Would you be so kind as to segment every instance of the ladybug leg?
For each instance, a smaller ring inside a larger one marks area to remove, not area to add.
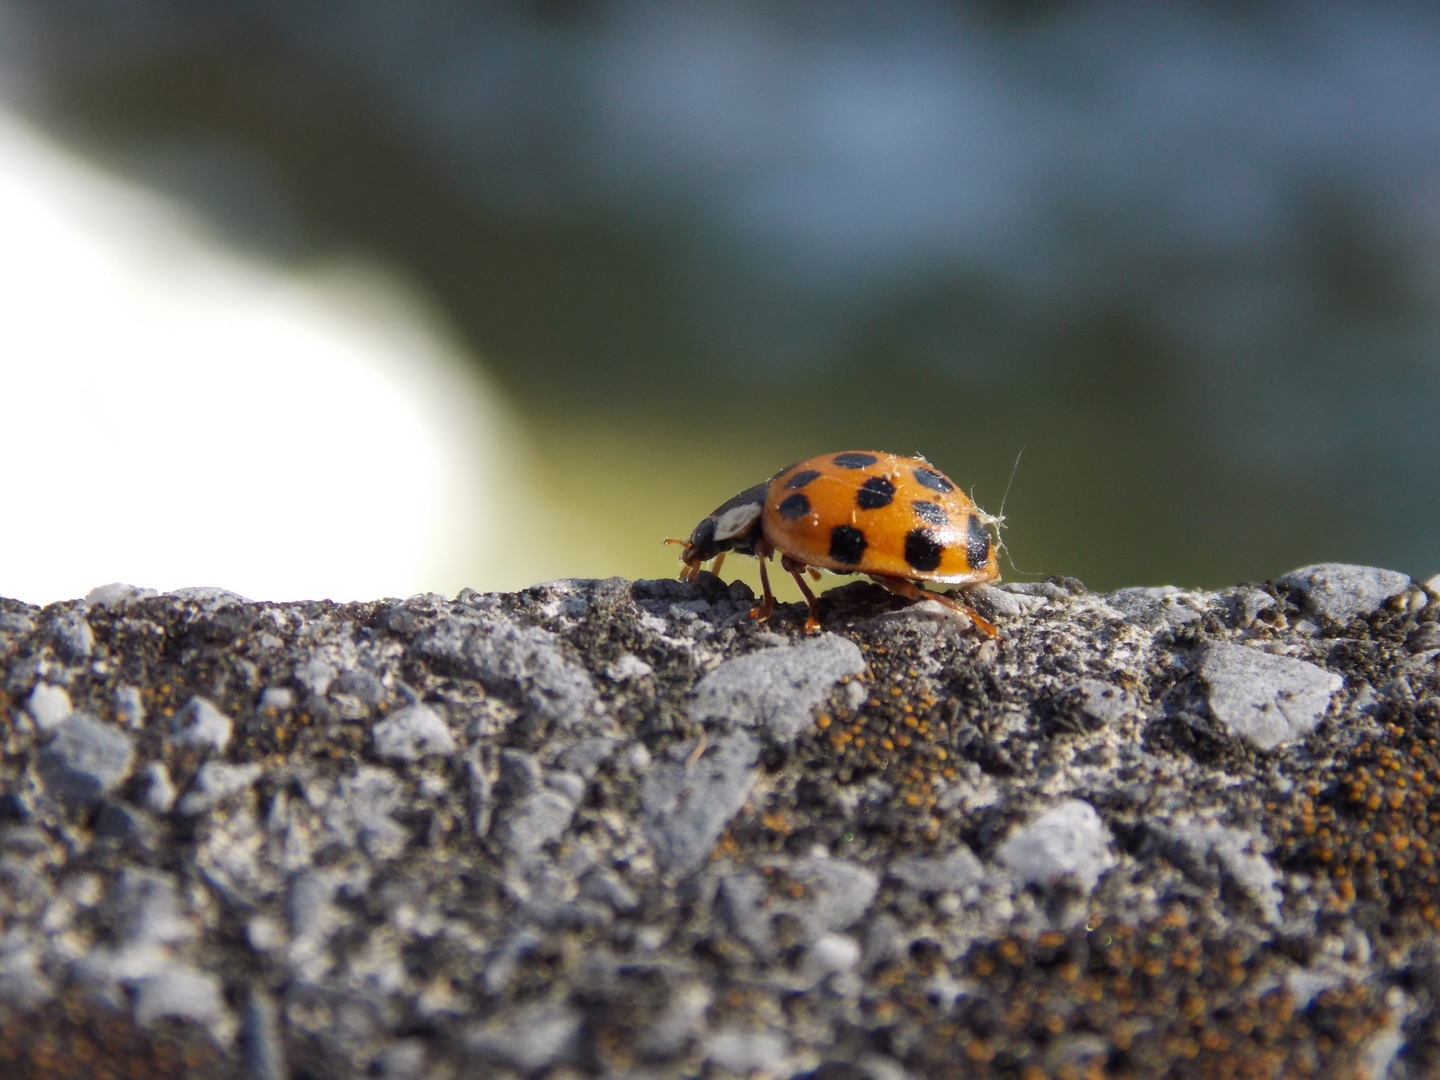
[[[806,633],[814,633],[819,631],[820,627],[818,604],[817,599],[802,575],[801,571],[809,569],[805,564],[800,563],[786,555],[782,555],[782,565],[792,576],[804,595],[809,606],[809,615],[805,627]]]
[[[763,602],[750,610],[750,618],[763,623],[769,619],[773,611],[775,602],[767,571],[768,551],[760,556],[757,549],[758,562],[763,592]]]
[[[977,614],[970,606],[955,598],[953,594],[942,594],[929,591],[917,583],[908,579],[898,577],[871,575],[873,580],[897,595],[916,600],[932,599],[968,617],[978,629],[991,638],[999,638],[999,628]]]

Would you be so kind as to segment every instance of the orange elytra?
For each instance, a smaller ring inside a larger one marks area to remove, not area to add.
[[[920,582],[972,585],[999,579],[996,546],[988,527],[1000,520],[981,511],[950,479],[924,459],[873,451],[848,451],[817,456],[791,466],[726,501],[698,524],[687,541],[666,541],[683,545],[681,579],[694,581],[703,563],[713,559],[715,572],[728,551],[758,558],[764,595],[750,616],[762,621],[769,618],[775,605],[765,565],[774,552],[780,554],[782,567],[793,576],[810,606],[806,632],[819,630],[819,603],[800,572],[819,578],[817,567],[835,572],[865,574],[896,594],[913,599],[934,599],[969,617],[987,636],[998,637],[998,629],[955,596],[927,591]]]

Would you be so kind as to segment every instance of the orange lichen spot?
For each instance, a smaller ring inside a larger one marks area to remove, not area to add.
[[[832,723],[832,719],[830,715],[821,713],[816,719],[816,726],[823,730],[829,727]]]

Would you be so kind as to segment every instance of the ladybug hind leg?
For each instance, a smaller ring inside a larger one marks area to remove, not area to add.
[[[908,579],[896,577],[872,575],[872,579],[890,591],[903,597],[915,600],[934,600],[968,617],[978,629],[993,639],[999,637],[999,630],[997,626],[980,616],[968,605],[951,594],[943,594],[930,591],[919,584]]]
[[[770,552],[760,553],[757,546],[757,556],[763,593],[762,603],[752,608],[750,618],[760,622],[767,622],[773,612],[775,602],[768,575],[767,564]]]
[[[819,575],[813,569],[787,556],[782,556],[782,565],[792,576],[805,597],[809,607],[809,615],[805,627],[806,634],[818,632],[820,628],[818,601],[801,572],[807,571],[818,580]]]

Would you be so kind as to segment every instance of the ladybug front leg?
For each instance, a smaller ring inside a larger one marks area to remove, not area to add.
[[[816,597],[802,575],[802,571],[810,569],[804,564],[797,561],[786,555],[782,555],[782,567],[791,574],[805,597],[809,606],[809,615],[805,627],[806,633],[814,633],[820,630],[818,602]]]
[[[763,602],[750,610],[750,618],[763,623],[768,620],[773,612],[775,602],[768,576],[767,562],[774,549],[767,546],[762,549],[762,545],[757,542],[755,551],[759,565],[759,569],[763,592]]]
[[[904,578],[875,575],[871,575],[873,580],[900,596],[916,600],[933,599],[954,610],[967,616],[975,626],[991,638],[999,638],[999,628],[982,617],[970,607],[952,595],[932,592],[913,581]]]

